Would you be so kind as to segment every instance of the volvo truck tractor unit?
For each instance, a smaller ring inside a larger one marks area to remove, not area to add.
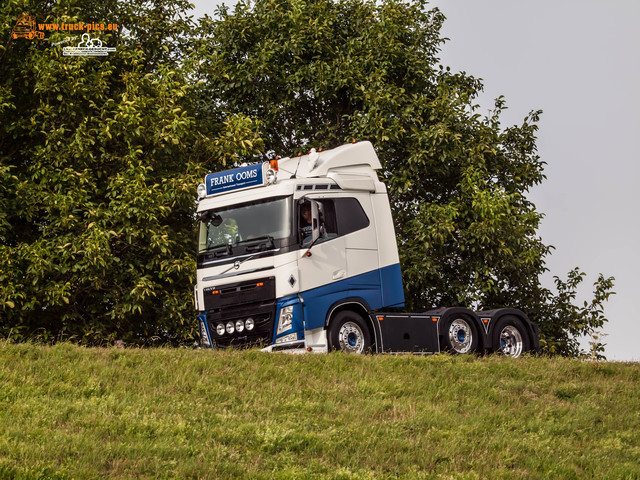
[[[320,152],[313,150],[307,155],[250,165],[208,175],[198,189],[199,242],[195,297],[202,346],[208,348],[259,346],[268,351],[283,350],[323,352],[341,350],[346,352],[421,353],[432,354],[445,350],[455,353],[499,352],[513,357],[539,349],[538,329],[521,310],[503,308],[477,313],[462,307],[444,307],[418,313],[398,313],[405,304],[396,239],[386,187],[378,178],[379,160],[370,142],[359,142]]]

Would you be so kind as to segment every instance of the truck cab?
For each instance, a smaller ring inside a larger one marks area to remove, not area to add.
[[[200,188],[198,269],[195,293],[203,345],[214,347],[260,345],[269,349],[296,348],[319,351],[338,348],[341,341],[356,352],[368,348],[374,343],[369,313],[378,309],[404,306],[404,298],[394,229],[385,185],[379,181],[376,172],[381,166],[371,143],[361,142],[322,152],[313,151],[305,155],[208,175]],[[342,331],[336,327],[335,321],[342,323]]]

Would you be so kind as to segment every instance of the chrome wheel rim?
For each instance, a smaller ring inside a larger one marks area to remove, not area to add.
[[[521,333],[516,327],[510,325],[503,328],[500,335],[500,349],[503,354],[515,358],[520,356],[523,350],[523,341]]]
[[[348,353],[362,353],[364,349],[364,335],[359,325],[353,322],[347,322],[341,326],[338,334],[339,346],[342,351]]]
[[[454,352],[461,354],[465,354],[470,352],[473,341],[473,334],[470,326],[464,319],[456,319],[451,324],[449,330],[449,338],[450,344]]]

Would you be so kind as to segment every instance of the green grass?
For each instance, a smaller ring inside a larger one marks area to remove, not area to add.
[[[510,359],[438,356],[434,357],[265,354],[257,351],[200,351],[180,349],[88,349],[70,345],[50,347],[0,342],[0,478],[333,478],[337,479],[416,478],[470,479],[483,478],[581,478],[640,479],[640,364],[595,363],[543,358]]]

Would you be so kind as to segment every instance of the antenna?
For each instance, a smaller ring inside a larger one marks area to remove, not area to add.
[[[289,178],[296,178],[296,176],[301,160],[301,155],[298,155],[298,161],[295,172],[294,173],[292,177]]]

